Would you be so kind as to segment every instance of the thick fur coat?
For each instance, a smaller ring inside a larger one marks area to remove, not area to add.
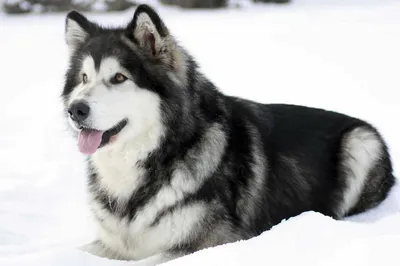
[[[385,142],[375,128],[366,122],[338,113],[306,107],[278,104],[262,104],[224,95],[200,72],[194,59],[178,44],[156,12],[148,6],[142,5],[137,8],[132,21],[124,28],[103,28],[77,12],[69,13],[66,20],[66,39],[70,52],[70,63],[62,96],[64,100],[66,115],[77,137],[80,150],[87,155],[89,189],[93,214],[99,224],[99,238],[84,249],[94,254],[115,259],[136,260],[138,265],[155,265],[206,248],[256,236],[285,219],[310,210],[317,211],[338,219],[373,208],[383,200],[394,183],[390,158]]]

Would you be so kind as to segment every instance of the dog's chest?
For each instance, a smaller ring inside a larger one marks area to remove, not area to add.
[[[100,238],[104,244],[120,254],[123,257],[127,259],[139,260],[156,254],[162,251],[170,249],[184,241],[191,233],[193,229],[202,217],[204,217],[206,208],[204,204],[200,202],[180,207],[161,216],[159,214],[177,203],[181,198],[174,189],[169,186],[157,192],[143,207],[139,208],[133,218],[129,214],[120,216],[121,210],[123,211],[130,207],[126,205],[116,205],[108,206],[95,198],[92,202],[92,208],[99,224],[100,232]]]
[[[197,187],[192,178],[179,170],[175,171],[171,178],[171,182],[166,183],[149,198],[135,213],[134,218],[129,215],[127,199],[134,197],[135,190],[139,191],[139,187],[144,184],[145,170],[130,162],[134,159],[130,156],[116,158],[109,155],[102,157],[94,157],[93,163],[98,174],[98,180],[100,187],[100,191],[107,191],[106,197],[110,196],[110,206],[104,197],[99,198],[93,195],[92,208],[100,226],[100,238],[106,245],[119,252],[123,256],[130,259],[139,259],[147,257],[176,244],[185,239],[190,233],[194,225],[204,216],[205,206],[201,203],[194,203],[188,206],[183,206],[170,211],[160,219],[160,214],[164,212],[181,201],[186,193],[193,192]],[[116,204],[114,199],[118,199]]]
[[[158,221],[157,219],[162,203],[156,199],[150,202],[131,219],[126,216],[122,217],[115,214],[95,200],[91,205],[99,222],[100,228],[100,238],[103,243],[126,259],[140,260],[177,246],[186,241],[193,233],[199,222],[206,215],[206,206],[200,202],[185,206],[171,212]]]
[[[170,238],[170,229],[163,227],[162,223],[155,226],[151,226],[152,222],[146,214],[141,214],[140,218],[129,219],[128,216],[121,217],[95,203],[92,206],[97,218],[98,218],[100,232],[100,239],[105,245],[128,259],[138,260],[155,254],[159,250],[163,249]]]
[[[140,235],[142,238],[150,221],[146,221],[146,217],[143,217],[138,221],[132,219],[129,214],[127,203],[132,197],[143,181],[145,170],[136,163],[144,157],[134,151],[126,152],[121,152],[107,151],[109,152],[98,153],[91,158],[91,162],[96,172],[98,188],[92,192],[92,209],[99,224],[100,232],[100,238],[106,245],[130,258],[137,257],[137,254],[132,254],[131,250],[133,246],[137,246],[136,241]]]
[[[91,158],[91,162],[94,167],[97,174],[97,179],[99,187],[113,197],[122,200],[126,200],[130,198],[132,194],[139,185],[145,172],[138,163],[144,156],[137,151],[123,151],[125,152],[111,150],[109,151],[105,151],[101,153],[97,153]]]

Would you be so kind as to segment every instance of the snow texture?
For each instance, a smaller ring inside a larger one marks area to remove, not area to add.
[[[400,158],[399,88],[400,50],[400,3],[396,0],[349,0],[345,1],[296,0],[289,6],[272,5],[247,5],[241,9],[205,11],[183,11],[177,8],[161,8],[160,12],[173,33],[198,59],[205,73],[226,93],[268,103],[284,102],[319,107],[342,112],[365,119],[377,126],[386,139],[392,155],[396,174],[400,176],[399,168]],[[102,259],[80,251],[76,248],[91,241],[95,235],[95,226],[88,211],[83,157],[78,153],[77,144],[69,135],[63,119],[60,98],[68,52],[64,40],[64,16],[49,14],[18,17],[0,16],[0,61],[1,85],[0,110],[1,116],[0,133],[0,266],[37,266],[72,265],[101,266],[132,265],[132,263]],[[285,221],[256,238],[205,250],[170,262],[166,265],[325,265],[399,265],[397,252],[400,245],[400,189],[397,185],[384,203],[372,211],[339,222],[311,211]],[[107,24],[121,25],[132,17],[133,9],[121,13],[89,15],[91,19]]]

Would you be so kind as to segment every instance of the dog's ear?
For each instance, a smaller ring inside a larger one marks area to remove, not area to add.
[[[134,16],[132,20],[128,25],[126,29],[126,36],[137,45],[146,53],[155,57],[161,57],[168,52],[169,41],[169,32],[167,28],[164,23],[159,16],[150,6],[146,5],[139,5],[136,10]]]
[[[71,51],[75,51],[77,47],[86,41],[90,36],[92,31],[95,26],[94,23],[90,22],[85,16],[76,11],[72,11],[66,16],[65,29],[65,36],[66,42]]]

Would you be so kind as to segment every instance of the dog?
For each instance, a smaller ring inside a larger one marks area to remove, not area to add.
[[[336,112],[309,107],[286,104],[264,104],[225,95],[201,73],[195,60],[173,37],[163,21],[153,8],[147,5],[139,5],[132,19],[125,27],[107,28],[89,20],[82,14],[72,10],[66,17],[65,36],[70,58],[62,94],[66,117],[78,142],[79,151],[87,156],[88,187],[91,209],[99,227],[99,238],[82,248],[95,255],[112,259],[135,261],[135,265],[156,265],[206,248],[255,237],[283,220],[308,211],[314,211],[338,219],[374,208],[386,198],[395,181],[387,145],[379,132],[368,122]]]

